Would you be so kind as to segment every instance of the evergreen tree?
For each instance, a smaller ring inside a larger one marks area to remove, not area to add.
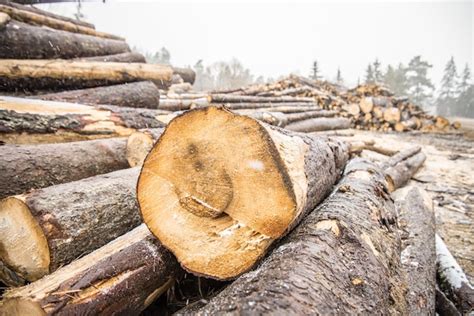
[[[427,76],[428,70],[433,67],[428,62],[421,59],[421,56],[415,56],[409,63],[407,70],[408,93],[414,103],[424,105],[425,101],[426,101],[431,97],[434,86],[430,80]]]
[[[471,79],[471,72],[468,64],[466,63],[465,67],[461,76],[458,87],[457,92],[460,94],[464,92],[469,88]]]
[[[162,47],[160,53],[160,63],[169,65],[170,64],[171,56],[169,51],[164,47]]]
[[[383,76],[383,83],[393,92],[397,95],[402,96],[407,95],[407,80],[406,73],[407,71],[403,64],[400,63],[397,69],[390,65],[387,66],[387,70]]]
[[[472,118],[474,118],[474,85],[470,84],[465,91],[460,94],[456,101],[455,106],[455,115],[467,117]]]
[[[314,80],[319,80],[321,78],[319,74],[320,70],[319,69],[318,62],[316,61],[314,61],[312,66],[310,78]]]
[[[373,64],[373,74],[374,82],[378,84],[378,83],[382,83],[383,79],[383,77],[380,67],[381,69],[381,64],[378,59],[376,59]]]
[[[373,69],[371,64],[369,64],[366,70],[365,83],[367,84],[371,84],[375,83],[375,81]]]
[[[436,104],[438,113],[444,115],[450,114],[454,114],[458,110],[454,109],[455,105],[455,101],[457,94],[458,88],[457,83],[458,78],[456,66],[452,56],[446,65],[441,83],[440,92]]]
[[[342,84],[343,83],[343,79],[341,73],[340,68],[338,68],[336,77],[336,81],[338,84]]]

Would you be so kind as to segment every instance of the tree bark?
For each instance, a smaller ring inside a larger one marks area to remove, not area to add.
[[[178,75],[182,78],[184,82],[192,84],[194,84],[196,76],[196,75],[195,71],[190,68],[187,68],[173,67],[173,73]]]
[[[45,16],[72,23],[93,29],[96,27],[92,24],[84,21],[81,21],[63,16],[59,15],[46,11],[40,9],[33,6],[27,6],[19,4],[6,0],[0,0],[0,4],[4,5],[30,12]]]
[[[313,103],[315,102],[314,98],[302,97],[280,96],[282,97],[269,97],[247,96],[243,95],[221,94],[210,94],[209,101],[213,103],[282,103],[289,102],[296,103],[294,102],[303,103]]]
[[[453,256],[440,236],[436,235],[436,246],[437,266],[438,280],[441,288],[454,303],[462,315],[467,315],[474,310],[474,288],[470,283],[462,269]]]
[[[336,313],[348,315],[361,314],[381,315],[390,314],[407,314],[402,280],[400,274],[400,241],[397,233],[396,212],[385,182],[383,172],[373,163],[359,159],[354,159],[346,167],[343,179],[339,182],[331,195],[302,221],[272,252],[256,269],[242,276],[217,295],[204,307],[197,312],[201,314],[240,314],[323,315]]]
[[[130,167],[126,157],[126,138],[109,138],[105,139],[78,142],[37,145],[8,145],[0,146],[0,174],[2,174],[2,180],[0,184],[0,199],[8,196],[27,192],[33,189],[38,189],[58,184],[74,181],[93,176],[110,172]]]
[[[345,129],[350,128],[351,121],[346,118],[332,118],[321,117],[299,121],[292,123],[288,124],[285,128],[289,130],[300,132],[311,132],[331,130]]]
[[[21,288],[8,290],[4,295],[0,308],[0,313],[9,315],[137,315],[170,287],[178,273],[179,266],[174,257],[153,237],[144,224],[138,227],[88,255],[33,283]]]
[[[30,24],[47,27],[72,33],[83,34],[100,38],[119,40],[123,41],[124,39],[121,37],[97,31],[93,28],[82,26],[77,24],[47,16],[35,13],[30,11],[24,10],[1,4],[0,5],[0,12],[6,13],[12,18],[19,21]]]
[[[420,152],[400,162],[394,167],[390,167],[385,170],[386,176],[390,191],[403,186],[410,180],[412,175],[416,173],[423,164],[426,159],[426,155],[422,152]]]
[[[63,60],[19,60],[7,59],[5,60],[0,60],[0,86],[2,91],[42,90],[75,89],[147,80],[153,81],[159,87],[168,86],[171,82],[172,70],[170,66],[151,64],[129,63],[91,62],[86,62]]]
[[[1,259],[6,268],[1,273],[4,284],[17,285],[25,281],[34,281],[85,254],[89,253],[130,230],[141,222],[137,207],[135,192],[136,181],[140,170],[136,168],[132,168],[41,189],[22,195],[9,197],[0,201],[0,220],[3,239],[1,253]],[[6,274],[10,275],[10,279],[4,279]]]
[[[146,63],[146,59],[145,58],[142,54],[135,52],[126,52],[122,53],[102,56],[85,57],[77,59],[83,61],[90,61],[109,62],[132,63]]]
[[[285,115],[287,119],[288,123],[291,123],[303,120],[315,118],[328,117],[334,117],[339,112],[335,111],[323,110],[319,110],[317,111],[311,111],[296,113],[287,114]]]
[[[113,105],[134,108],[142,108],[159,109],[160,97],[159,89],[151,81],[141,81],[139,82],[135,82],[110,86],[68,91],[61,92],[57,93],[40,95],[34,97],[43,100],[61,101],[84,104],[95,105],[103,104],[106,105]]]
[[[245,116],[237,115],[224,109],[208,108],[188,111],[171,121],[145,160],[137,188],[137,195],[143,219],[155,236],[176,255],[183,267],[193,273],[219,279],[233,278],[251,268],[265,253],[273,242],[287,233],[301,218],[327,195],[338,178],[348,156],[348,146],[338,141],[295,133],[267,125]]]
[[[399,222],[402,230],[402,248],[401,257],[402,267],[407,277],[407,291],[408,315],[435,315],[436,279],[436,260],[435,237],[435,220],[433,208],[433,201],[426,191],[420,188],[408,186],[394,192],[393,196],[400,218]]]
[[[296,112],[318,110],[322,109],[315,103],[305,102],[295,102],[273,103],[250,103],[246,102],[244,103],[226,103],[225,107],[232,110],[251,109],[260,109],[265,108],[267,109],[272,108],[272,111],[285,112]],[[221,105],[221,103],[215,103],[209,105]]]
[[[157,128],[155,129],[143,129],[135,132],[130,135],[127,140],[126,149],[126,158],[130,166],[133,167],[140,165],[142,165],[146,157],[152,148],[156,140],[160,137],[164,130],[163,128]]]
[[[0,97],[0,140],[7,140],[9,135],[19,135],[23,133],[28,135],[47,134],[56,136],[51,139],[60,139],[63,134],[70,139],[81,139],[82,135],[117,136],[127,136],[137,129],[162,127],[165,125],[156,117],[166,112],[158,110],[140,109],[102,105],[92,106],[70,103],[59,102],[7,97]]]
[[[110,39],[105,39],[87,35],[70,33],[68,32],[35,26],[12,20],[1,29],[0,27],[0,58],[32,59],[59,58],[73,58],[117,54],[131,51],[126,42]]]

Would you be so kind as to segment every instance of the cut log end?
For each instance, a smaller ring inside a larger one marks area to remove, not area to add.
[[[148,153],[152,149],[154,142],[154,140],[152,136],[145,132],[138,131],[133,133],[129,136],[127,141],[126,150],[126,156],[127,160],[131,167],[134,167],[142,164],[144,161]]]
[[[0,201],[0,219],[2,236],[2,245],[0,253],[3,263],[17,272],[15,277],[8,280],[1,280],[10,285],[20,285],[24,280],[33,281],[48,273],[49,273],[50,256],[48,244],[45,236],[37,221],[33,217],[27,205],[22,201],[20,196],[6,198]]]
[[[205,109],[193,110],[172,120],[159,140],[145,160],[138,185],[137,194],[144,221],[161,242],[173,252],[184,267],[193,273],[224,279],[236,276],[250,268],[273,240],[281,236],[295,218],[296,202],[290,179],[271,134],[265,127],[253,119],[234,114],[226,110],[211,107]]]

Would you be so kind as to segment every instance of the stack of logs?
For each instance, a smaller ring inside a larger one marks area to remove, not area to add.
[[[368,143],[353,143],[311,132],[357,126],[359,118],[345,110],[348,104],[373,101],[372,113],[378,105],[379,87],[359,87],[349,92],[338,86],[294,76],[275,83],[208,93],[193,92],[194,73],[188,69],[146,64],[142,56],[131,52],[122,38],[96,31],[92,25],[2,0],[0,4],[0,43],[0,82],[0,224],[0,281],[8,287],[0,304],[1,315],[139,314],[165,293],[186,292],[183,283],[201,294],[206,278],[229,281],[218,285],[226,288],[209,300],[189,299],[201,296],[190,294],[181,313],[219,314],[228,313],[326,314],[335,312],[365,314],[423,314],[468,312],[473,307],[472,288],[441,239],[435,235],[434,216],[431,199],[419,187],[404,187],[426,158],[418,146],[397,152]],[[387,155],[383,164],[356,157],[363,148]],[[383,112],[404,103],[412,116],[428,118],[424,113],[416,114],[408,102],[384,94],[392,105],[383,108]],[[189,278],[188,273],[196,274],[199,278]]]

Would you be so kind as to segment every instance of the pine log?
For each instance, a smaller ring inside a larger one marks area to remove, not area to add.
[[[65,60],[22,60],[6,59],[0,61],[0,91],[44,90],[51,89],[55,90],[62,89],[75,89],[115,84],[145,80],[153,81],[158,87],[170,85],[172,70],[171,66],[152,64],[128,63],[94,62],[85,62]]]
[[[315,103],[303,102],[286,102],[284,103],[225,103],[224,106],[229,109],[233,110],[248,109],[272,108],[272,111],[285,112],[291,111],[295,111],[299,112],[301,111],[316,110],[322,109]],[[215,106],[221,105],[221,103],[209,104]],[[277,108],[280,110],[274,110],[273,108]]]
[[[435,237],[435,219],[433,207],[433,201],[426,191],[420,188],[412,186],[408,186],[393,192],[393,196],[398,213],[400,217],[399,223],[403,231],[402,238],[402,245],[401,260],[403,269],[406,273],[408,290],[407,291],[408,315],[435,315],[436,279],[436,260]]]
[[[123,41],[125,40],[121,37],[97,31],[89,27],[85,27],[77,24],[62,20],[39,14],[29,11],[24,10],[1,4],[0,5],[0,12],[6,13],[12,18],[19,21],[30,24],[34,25],[43,26],[50,28],[69,32],[74,33],[83,34],[100,38],[119,40]]]
[[[180,76],[186,84],[187,83],[194,84],[196,76],[196,75],[195,71],[190,68],[187,68],[173,67],[173,74],[176,74]]]
[[[347,164],[344,174],[331,195],[302,221],[288,236],[281,241],[256,269],[243,275],[222,291],[196,313],[203,315],[224,314],[257,315],[271,314],[280,315],[327,315],[331,314],[352,315],[369,315],[406,314],[403,283],[399,274],[400,260],[400,241],[397,233],[396,212],[384,179],[383,173],[375,164],[356,158]]]
[[[294,102],[303,103],[311,103],[315,102],[314,98],[304,97],[292,97],[288,96],[274,97],[266,97],[248,96],[242,95],[220,94],[211,94],[209,97],[209,101],[212,103],[282,103],[289,102],[296,103]]]
[[[185,91],[178,88],[179,94],[176,90],[175,92],[175,86],[181,85],[179,84],[175,84],[170,87],[170,88],[167,93],[166,98],[173,99],[196,99],[207,98],[209,94],[205,93],[199,93],[190,91],[188,92],[181,93],[181,91]]]
[[[132,63],[146,63],[146,59],[145,58],[142,54],[135,52],[124,52],[124,53],[101,56],[86,57],[80,58],[78,59],[81,61],[90,61],[109,62]]]
[[[386,108],[383,113],[383,119],[388,122],[392,124],[394,124],[400,121],[401,117],[401,114],[399,109],[395,107],[389,107],[391,108]]]
[[[11,285],[18,285],[25,281],[34,281],[85,254],[89,253],[130,230],[141,222],[136,203],[135,192],[137,178],[139,174],[139,168],[133,168],[118,171],[81,180],[53,186],[20,195],[9,197],[0,201],[0,230],[2,238],[2,247],[0,251],[0,258],[5,266],[0,275],[5,283]],[[5,279],[5,275],[10,275],[9,279]]]
[[[23,133],[27,135],[48,134],[53,135],[52,139],[61,139],[61,135],[65,134],[70,140],[75,138],[80,140],[82,135],[120,136],[127,136],[137,129],[162,127],[165,125],[156,117],[166,112],[158,110],[140,109],[102,105],[90,106],[72,103],[27,99],[11,97],[0,97],[0,140],[6,140],[9,134],[18,136]]]
[[[264,254],[273,242],[287,233],[302,217],[328,194],[343,168],[348,157],[348,146],[336,140],[309,136],[275,128],[245,116],[237,115],[224,109],[210,107],[186,112],[171,121],[145,160],[137,188],[137,195],[143,220],[155,236],[174,253],[184,268],[196,274],[221,279],[233,278],[251,268]]]
[[[143,129],[135,132],[130,135],[127,140],[126,149],[126,158],[130,166],[133,167],[140,165],[142,165],[146,157],[152,148],[157,139],[160,137],[163,132],[164,128],[157,128],[155,129]]]
[[[286,116],[288,123],[292,123],[298,121],[314,118],[327,117],[333,117],[339,112],[335,111],[324,110],[320,110],[318,111],[309,111],[305,112],[295,113],[286,114]]]
[[[423,164],[426,159],[426,155],[422,152],[420,152],[403,160],[396,164],[396,166],[385,169],[386,177],[388,184],[389,189],[391,192],[397,188],[404,186],[418,170]]]
[[[354,116],[358,116],[361,110],[359,105],[355,103],[350,103],[343,106],[342,109],[347,112],[351,115]]]
[[[41,15],[56,19],[61,20],[75,24],[93,29],[96,27],[92,24],[87,22],[74,19],[59,15],[52,13],[48,11],[42,10],[36,7],[32,6],[27,6],[19,4],[16,3],[11,1],[5,0],[0,0],[0,4],[2,4],[8,6],[25,11],[27,11]]]
[[[288,124],[288,120],[285,114],[280,112],[261,111],[257,110],[241,110],[234,112],[241,115],[245,115],[260,121],[274,126],[283,127],[287,125]]]
[[[14,20],[12,20],[0,29],[0,58],[35,59],[52,58],[73,58],[115,54],[129,52],[130,49],[126,42],[110,39],[105,39],[87,35],[70,33],[63,31],[30,25]]]
[[[0,173],[2,177],[0,184],[0,199],[12,195],[23,193],[33,189],[44,188],[48,186],[79,180],[85,178],[118,170],[128,168],[126,138],[109,138],[103,139],[77,142],[39,145],[6,145],[0,146]]]
[[[163,110],[174,111],[188,110],[189,109],[195,107],[204,107],[209,105],[209,102],[207,98],[199,98],[197,99],[160,99],[160,103],[159,108]]]
[[[364,113],[371,113],[374,107],[373,99],[370,97],[366,97],[361,99],[359,104],[360,108],[360,110]]]
[[[470,283],[465,274],[449,250],[444,242],[438,234],[436,234],[436,246],[437,266],[438,280],[440,284],[440,288],[447,294],[448,298],[452,300],[462,315],[469,315],[474,309],[474,288]]]
[[[345,129],[350,128],[351,121],[349,119],[337,117],[338,118],[333,118],[319,117],[321,118],[316,118],[299,121],[289,124],[285,128],[289,130],[300,132],[310,132],[332,130]]]
[[[174,257],[153,237],[144,224],[138,227],[86,256],[58,270],[54,273],[24,287],[8,290],[4,295],[4,299],[0,304],[0,314],[7,315],[137,315],[170,287],[179,272],[179,266]]]
[[[34,97],[43,100],[61,101],[84,104],[95,105],[103,104],[112,105],[135,108],[146,108],[155,109],[159,108],[160,98],[159,89],[151,81],[142,81],[138,82],[135,82],[109,86],[85,89],[66,91],[57,93],[40,95]]]

